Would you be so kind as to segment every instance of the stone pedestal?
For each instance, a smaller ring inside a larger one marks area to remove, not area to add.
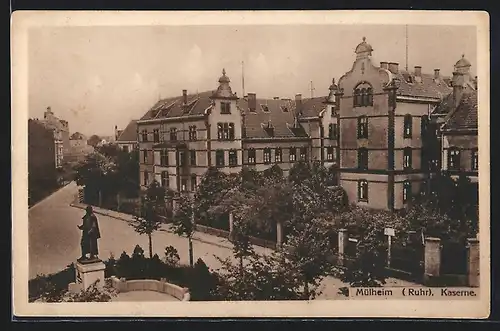
[[[105,278],[104,270],[105,272],[105,264],[100,260],[95,260],[93,261],[89,261],[77,262],[75,266],[76,278],[76,283],[69,283],[69,291],[75,293],[86,289],[98,280],[97,286],[101,288],[104,284]]]
[[[344,259],[348,242],[348,236],[347,229],[340,229],[338,233],[338,264],[342,266],[343,264],[344,266]]]
[[[479,239],[471,238],[466,241],[468,241],[468,281],[468,285],[472,287],[479,287],[480,264],[479,247]]]
[[[441,254],[441,240],[438,238],[427,237],[425,240],[425,262],[424,281],[427,282],[431,281],[432,278],[436,278],[440,276]]]

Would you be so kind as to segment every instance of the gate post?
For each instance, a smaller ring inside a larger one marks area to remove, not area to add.
[[[475,238],[468,238],[467,241],[467,269],[468,285],[472,287],[479,287],[480,264],[479,249],[479,240]]]
[[[343,264],[344,266],[344,259],[348,242],[348,236],[347,229],[340,229],[338,233],[338,264],[342,266]]]
[[[425,237],[424,260],[424,283],[428,284],[432,279],[440,276],[441,256],[441,241],[439,238]]]

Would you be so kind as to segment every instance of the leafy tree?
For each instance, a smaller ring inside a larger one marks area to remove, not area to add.
[[[173,217],[172,228],[175,234],[180,236],[184,236],[188,239],[189,249],[189,256],[190,266],[193,266],[193,247],[192,238],[194,234],[195,230],[193,203],[192,199],[186,194],[181,194],[177,204],[177,207],[174,213]]]
[[[319,285],[322,279],[330,273],[332,267],[330,261],[330,257],[332,254],[329,242],[329,238],[331,234],[332,228],[328,225],[328,221],[324,219],[316,218],[308,222],[298,229],[293,229],[289,235],[285,246],[281,253],[286,264],[290,265],[289,269],[295,271],[295,277],[302,281],[303,287],[302,299],[308,300],[313,298],[320,294],[318,290]]]
[[[87,144],[95,148],[101,140],[101,138],[97,135],[93,135],[87,140]]]
[[[164,209],[164,201],[165,191],[155,179],[150,185],[141,199],[141,204],[138,215],[134,216],[135,221],[132,224],[136,232],[140,234],[145,234],[148,236],[149,244],[149,255],[151,259],[153,257],[152,248],[152,233],[160,229],[162,222],[160,216]]]
[[[178,264],[180,260],[180,257],[176,248],[172,246],[167,246],[166,245],[164,254],[165,256],[165,263],[169,266],[174,266]]]
[[[288,180],[293,184],[298,185],[311,178],[312,177],[310,165],[309,163],[302,161],[300,161],[293,164],[289,171]]]

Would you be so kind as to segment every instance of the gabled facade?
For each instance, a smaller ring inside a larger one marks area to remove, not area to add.
[[[373,48],[364,39],[355,49],[356,58],[350,71],[341,77],[337,94],[338,112],[338,119],[340,130],[339,144],[340,154],[340,183],[348,193],[349,201],[379,209],[401,209],[409,202],[412,195],[420,191],[428,180],[429,172],[429,162],[425,144],[430,112],[439,104],[442,96],[450,93],[451,89],[436,69],[434,75],[423,74],[418,65],[413,72],[401,71],[395,62],[382,62],[377,67],[372,60]]]

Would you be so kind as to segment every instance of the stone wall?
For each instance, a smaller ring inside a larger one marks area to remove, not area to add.
[[[112,285],[118,292],[141,291],[153,291],[163,293],[174,297],[181,301],[190,301],[190,293],[188,288],[183,288],[174,284],[168,283],[165,279],[157,280],[146,279],[136,280],[128,280],[128,281],[124,278],[119,279],[113,275],[110,279],[111,279]]]

